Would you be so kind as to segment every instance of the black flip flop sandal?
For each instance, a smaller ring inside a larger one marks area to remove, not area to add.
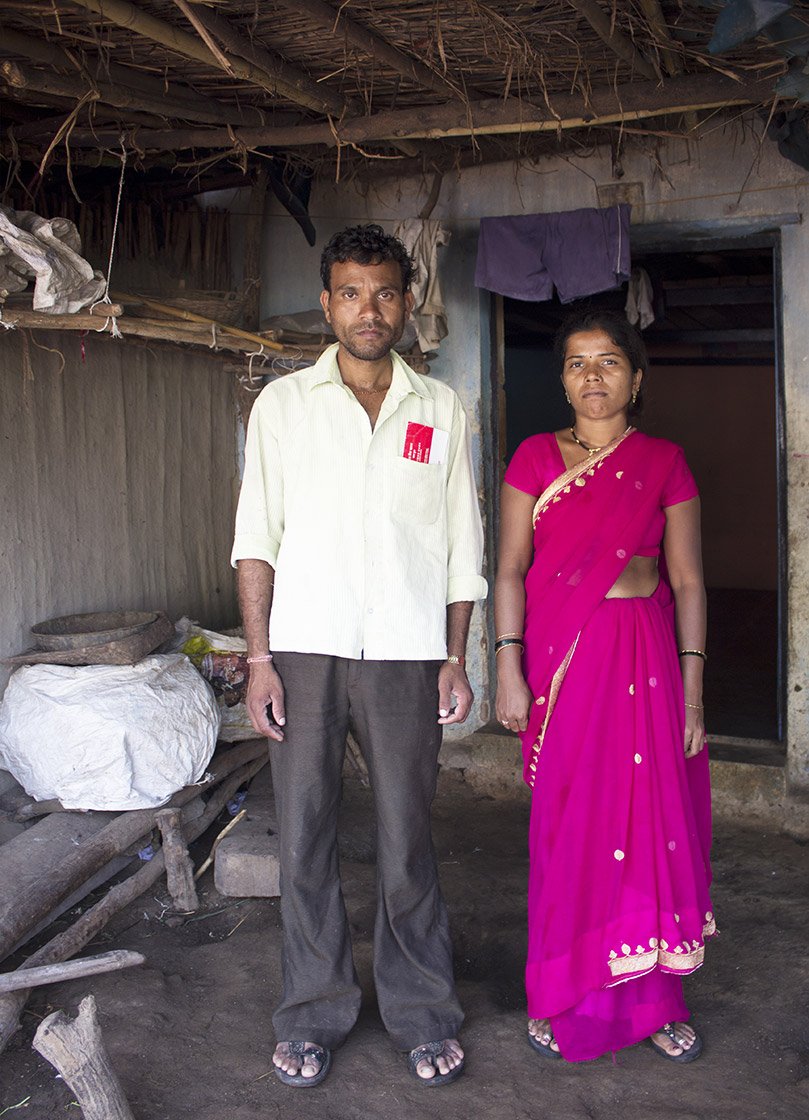
[[[448,1084],[456,1080],[463,1072],[465,1065],[465,1059],[461,1060],[460,1064],[444,1074],[438,1072],[436,1058],[444,1052],[445,1041],[436,1041],[427,1043],[417,1047],[410,1051],[407,1057],[408,1067],[412,1074],[420,1084],[426,1087],[436,1087]],[[437,1072],[430,1078],[422,1078],[417,1071],[417,1065],[425,1058],[430,1059]]]
[[[301,1074],[288,1074],[277,1066],[273,1067],[276,1075],[283,1084],[295,1087],[314,1087],[323,1081],[330,1071],[331,1065],[331,1051],[314,1044],[307,1044],[302,1041],[290,1041],[286,1043],[290,1055],[300,1059],[302,1067],[307,1057],[312,1057],[321,1063],[319,1071],[311,1077],[306,1077]]]
[[[533,1050],[540,1054],[544,1057],[554,1059],[562,1059],[561,1051],[553,1050],[550,1045],[550,1041],[553,1041],[553,1035],[547,1045],[542,1043],[529,1031],[527,1034],[528,1041]]]
[[[703,1051],[703,1042],[701,1036],[697,1033],[693,1044],[686,1050],[682,1040],[677,1037],[674,1027],[671,1023],[665,1023],[657,1033],[665,1033],[676,1045],[681,1047],[682,1051],[679,1055],[674,1055],[668,1052],[650,1037],[648,1041],[652,1048],[665,1059],[680,1064],[687,1064],[697,1059]]]

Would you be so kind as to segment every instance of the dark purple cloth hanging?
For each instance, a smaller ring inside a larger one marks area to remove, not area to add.
[[[622,203],[606,209],[586,208],[564,212],[481,218],[475,279],[476,286],[524,301],[542,301],[552,298],[554,284],[562,303],[617,288],[631,276],[629,225],[631,206]]]

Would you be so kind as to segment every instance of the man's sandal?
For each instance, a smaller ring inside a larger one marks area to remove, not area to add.
[[[439,1073],[437,1065],[437,1058],[445,1052],[446,1040],[430,1042],[419,1046],[410,1051],[407,1057],[408,1067],[410,1071],[419,1083],[426,1087],[435,1087],[448,1084],[454,1081],[462,1074],[466,1062],[462,1058],[459,1064],[444,1074]],[[419,1075],[417,1068],[420,1062],[425,1059],[429,1060],[437,1072],[431,1077],[427,1079]]]
[[[677,1035],[674,1024],[666,1022],[657,1033],[665,1033],[681,1050],[681,1054],[671,1054],[649,1036],[648,1041],[654,1050],[664,1058],[670,1061],[682,1064],[690,1063],[695,1060],[701,1055],[703,1048],[703,1042],[700,1035],[696,1034],[693,1042],[689,1048],[685,1048],[685,1040]]]
[[[294,1074],[287,1073],[277,1066],[273,1067],[276,1075],[283,1084],[295,1087],[313,1087],[321,1083],[328,1074],[331,1067],[331,1052],[327,1049],[314,1044],[308,1044],[302,1041],[290,1041],[286,1043],[290,1056],[300,1059],[301,1069],[307,1058],[311,1057],[320,1063],[320,1068],[317,1073],[310,1077],[305,1077],[302,1073]]]
[[[553,1059],[561,1059],[562,1056],[559,1050],[553,1050],[550,1044],[555,1039],[549,1026],[540,1037],[548,1037],[548,1043],[542,1042],[535,1036],[529,1030],[527,1034],[529,1045],[538,1053],[545,1057]]]

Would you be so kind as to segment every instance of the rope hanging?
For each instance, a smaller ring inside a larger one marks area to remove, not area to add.
[[[121,167],[111,240],[105,289],[102,298],[91,306],[91,312],[98,306],[112,303],[110,296],[110,290],[112,270],[120,212],[127,156],[123,135],[120,139],[121,149]],[[123,338],[122,334],[118,326],[116,316],[109,316],[105,321],[103,325],[97,329],[95,333],[103,333],[112,323],[110,332],[113,338]]]

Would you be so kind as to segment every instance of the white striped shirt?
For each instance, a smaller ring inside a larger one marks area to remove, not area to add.
[[[443,659],[446,655],[446,604],[485,598],[488,584],[481,576],[482,531],[464,411],[455,392],[444,384],[419,376],[393,351],[392,379],[373,432],[366,412],[339,376],[336,343],[310,368],[284,377],[265,387],[255,403],[248,428],[243,482],[237,511],[232,563],[245,558],[263,559],[276,570],[270,625],[270,649],[328,654],[355,659],[402,660]],[[412,421],[449,434],[443,463],[414,461],[404,456],[407,425]]]

